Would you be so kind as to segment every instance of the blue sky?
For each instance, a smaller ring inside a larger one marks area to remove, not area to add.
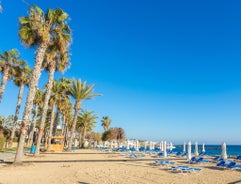
[[[73,32],[73,42],[71,46],[71,68],[63,75],[70,78],[81,78],[90,84],[95,83],[95,91],[104,95],[83,103],[83,108],[95,111],[100,116],[95,131],[103,132],[100,121],[101,117],[107,115],[113,120],[112,127],[124,127],[128,138],[136,138],[150,140],[163,140],[172,141],[176,144],[191,140],[213,144],[225,141],[229,144],[241,144],[241,14],[239,1],[205,0],[200,1],[174,0],[170,1],[158,0],[122,0],[114,1],[110,0],[66,1],[53,0],[49,2],[33,0],[27,0],[31,4],[36,4],[45,10],[58,7],[64,9],[70,16],[69,24]],[[0,52],[14,48],[19,50],[23,59],[27,60],[31,67],[34,63],[34,49],[24,48],[17,36],[18,26],[18,17],[27,15],[28,6],[22,1],[16,0],[10,1],[2,0],[3,11],[0,15],[1,28],[0,33]],[[14,113],[18,89],[9,81],[2,101],[0,105],[0,114],[7,115]],[[43,72],[38,86],[42,88],[47,79],[47,73]],[[62,74],[57,73],[56,78],[62,77]],[[24,100],[26,98],[26,88]]]

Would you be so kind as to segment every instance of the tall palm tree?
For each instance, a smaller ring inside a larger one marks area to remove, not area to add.
[[[106,131],[108,130],[110,126],[112,121],[108,116],[104,116],[104,118],[103,116],[101,120],[102,124],[101,124],[103,127],[105,132]]]
[[[68,46],[69,45],[67,40],[64,40],[64,42],[55,42],[48,48],[46,53],[45,54],[45,59],[43,64],[45,69],[49,71],[48,84],[47,82],[46,89],[46,93],[44,103],[43,110],[40,123],[40,130],[38,136],[36,148],[35,156],[38,156],[42,137],[45,124],[49,101],[51,95],[51,91],[53,86],[54,76],[54,74],[56,70],[60,70],[61,72],[65,72],[64,71],[68,65],[69,59],[66,51],[62,52],[59,47],[64,47],[64,46],[59,46],[59,44],[63,44],[65,45],[64,51],[65,50],[66,50]],[[53,109],[55,108],[55,104],[54,103],[52,107]],[[54,115],[55,114],[51,115],[54,116]],[[52,134],[52,132],[49,133]]]
[[[58,106],[63,118],[62,121],[63,122],[62,129],[62,134],[65,138],[64,143],[65,147],[68,143],[67,134],[68,136],[68,131],[73,119],[72,113],[73,105],[70,101],[66,100],[62,100],[64,101],[60,101],[62,102],[58,104]]]
[[[17,104],[14,119],[14,123],[13,128],[11,133],[10,142],[10,146],[11,148],[13,138],[14,138],[16,127],[16,126],[18,119],[20,108],[25,84],[27,87],[29,83],[31,78],[31,71],[28,65],[26,64],[21,67],[19,67],[16,69],[16,73],[14,77],[14,81],[15,85],[20,87],[19,90]]]
[[[53,135],[56,135],[57,127],[58,124],[61,111],[61,108],[66,108],[69,102],[70,98],[69,91],[71,87],[71,81],[67,78],[61,78],[59,81],[59,94],[60,94],[56,104],[57,108],[57,112],[54,125]],[[62,126],[61,135],[63,135],[63,132],[65,124],[64,123],[65,121],[62,121]],[[65,119],[65,116],[62,115],[63,120]],[[72,109],[71,107],[70,109]]]
[[[69,93],[71,86],[71,81],[67,78],[61,78],[59,81],[59,88],[60,98],[57,103],[58,110],[62,115],[62,133],[60,134],[64,135],[64,130],[66,126],[66,116],[68,116],[68,114],[72,114],[70,112],[72,111],[72,107],[69,106],[72,106],[69,101],[70,99]]]
[[[51,108],[50,126],[49,129],[48,144],[47,151],[50,151],[51,137],[52,139],[53,125],[54,121],[55,111],[56,104],[59,98],[60,98],[59,95],[59,84],[56,80],[55,82],[54,80],[52,89],[51,98],[49,104]]]
[[[2,74],[2,78],[0,86],[0,102],[1,102],[3,94],[5,89],[6,83],[8,79],[12,79],[13,75],[15,72],[15,70],[19,63],[18,59],[19,57],[19,53],[14,49],[13,49],[9,51],[4,51],[3,54],[0,54],[0,71]]]
[[[69,100],[69,95],[67,95],[67,93],[69,90],[71,86],[69,85],[71,84],[69,79],[65,78],[61,78],[59,81],[59,82],[55,80],[54,79],[53,84],[50,101],[49,103],[52,110],[51,109],[51,114],[49,131],[49,135],[47,151],[50,151],[50,145],[52,136],[54,131],[53,130],[54,120],[56,119],[59,111],[59,106],[61,106],[63,102],[68,102]],[[57,112],[56,114],[56,118],[55,117],[55,111],[56,107],[58,107]],[[66,108],[66,106],[65,106],[62,108]],[[66,105],[66,103],[64,104]]]
[[[31,146],[33,143],[33,138],[37,120],[39,109],[39,108],[43,106],[44,96],[44,92],[38,89],[36,92],[35,97],[33,102],[34,106],[33,117],[30,128],[29,136],[28,141],[28,146]]]
[[[87,110],[82,110],[81,114],[80,112],[77,120],[77,129],[81,129],[83,131],[78,133],[82,133],[81,139],[81,147],[84,148],[84,143],[86,135],[87,130],[88,132],[92,130],[94,127],[96,123],[96,119],[99,117],[95,114],[92,114],[95,112],[91,112]]]
[[[68,151],[71,151],[72,149],[72,145],[74,137],[74,133],[75,131],[78,114],[81,107],[82,100],[92,99],[95,96],[101,96],[98,94],[94,94],[93,91],[94,85],[87,85],[85,80],[83,83],[80,79],[77,82],[76,79],[73,79],[72,84],[72,86],[70,90],[70,95],[75,99],[74,112],[75,110],[74,115],[73,122],[72,124],[70,136],[68,148]]]
[[[33,102],[36,90],[38,85],[38,81],[40,77],[41,71],[42,62],[43,62],[46,50],[51,42],[56,39],[61,40],[57,38],[62,35],[58,33],[65,31],[69,31],[69,28],[66,23],[68,16],[65,12],[58,8],[54,10],[50,9],[45,14],[38,6],[34,5],[29,8],[28,16],[20,17],[19,22],[20,27],[19,32],[19,36],[22,41],[25,45],[29,47],[38,46],[35,58],[35,63],[34,67],[32,71],[32,78],[29,86],[29,90],[26,102],[22,120],[21,131],[18,147],[15,158],[14,163],[20,163],[21,161],[24,146],[24,142],[27,129],[27,125],[30,118]]]

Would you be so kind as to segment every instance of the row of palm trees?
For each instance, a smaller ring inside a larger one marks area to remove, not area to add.
[[[54,120],[57,112],[62,114],[64,128],[71,124],[70,137],[68,147],[69,152],[72,148],[72,145],[75,133],[76,127],[83,132],[82,141],[83,143],[87,131],[94,126],[97,115],[86,110],[79,114],[83,100],[91,99],[96,96],[101,96],[94,93],[94,85],[89,85],[84,81],[74,79],[70,80],[64,77],[58,81],[54,80],[54,75],[56,71],[64,72],[69,66],[69,46],[71,42],[71,31],[68,25],[68,15],[62,9],[50,9],[45,13],[42,9],[35,5],[31,5],[27,16],[19,17],[19,37],[24,46],[31,48],[37,48],[35,58],[35,63],[32,70],[28,67],[25,61],[19,59],[20,57],[19,53],[14,49],[10,51],[6,51],[0,55],[0,71],[2,75],[0,90],[0,103],[4,92],[7,80],[14,79],[15,84],[20,87],[14,120],[16,126],[24,87],[26,84],[29,88],[25,105],[21,124],[19,141],[14,163],[20,163],[22,158],[23,150],[25,142],[25,138],[28,132],[28,126],[31,121],[28,143],[30,145],[32,144],[34,131],[40,109],[41,113],[35,155],[39,155],[41,141],[46,125],[46,120],[49,108],[51,108],[50,125],[48,133],[49,140],[51,140],[53,130]],[[41,73],[42,68],[48,71],[48,80],[44,92],[38,89],[38,83]],[[110,124],[107,117],[107,121],[103,119],[102,123],[105,130]],[[11,137],[11,141],[13,140],[15,129],[14,125]],[[71,96],[75,101],[74,105],[69,101]],[[34,110],[34,115],[31,122],[32,107]],[[72,118],[72,110],[74,110],[74,114]],[[62,133],[66,132],[62,129]]]
[[[102,123],[103,128],[106,130],[103,135],[96,133],[92,131],[95,126],[98,116],[92,111],[84,110],[82,109],[78,116],[76,125],[76,129],[79,133],[79,143],[81,143],[79,146],[83,148],[85,147],[85,141],[87,136],[87,142],[96,144],[96,142],[101,141],[110,141],[116,138],[118,136],[114,136],[114,132],[115,128],[110,129],[110,124],[108,123],[108,128],[105,123]],[[71,123],[67,123],[73,121],[64,121],[69,119],[62,115],[63,120],[62,121],[62,126],[61,131],[53,130],[54,126],[53,123],[53,119],[58,120],[57,125],[55,120],[55,127],[59,124],[59,118],[58,111],[61,106],[61,102],[60,105],[57,105],[57,112],[50,110],[49,109],[48,114],[47,123],[45,127],[45,132],[48,132],[48,135],[45,134],[45,138],[47,141],[47,151],[50,151],[50,143],[52,135],[62,135],[67,138],[67,132],[71,127]],[[10,136],[16,129],[16,123],[14,127],[12,125],[14,121],[14,115],[6,117],[0,115],[0,137],[4,137],[4,141],[0,145],[0,151],[3,147],[3,143],[5,143],[5,146],[9,146]],[[41,111],[41,106],[36,105],[34,108],[32,121],[29,127],[28,136],[28,141],[27,143],[30,147],[33,143],[33,138],[34,130],[36,126],[37,119],[40,120],[36,116],[41,117],[41,113],[36,112],[36,109]],[[43,97],[44,96],[40,96],[41,92],[44,95],[43,91],[38,90],[35,97],[36,101],[39,101],[42,105]],[[101,122],[106,122],[107,117],[110,120],[107,122],[112,122],[110,118],[106,116],[102,118]],[[15,135],[18,135],[19,132],[17,127],[17,131]],[[67,108],[71,113],[71,108]],[[108,133],[112,133],[110,137]],[[53,114],[55,114],[55,118],[54,119]],[[71,115],[68,117],[72,118]]]

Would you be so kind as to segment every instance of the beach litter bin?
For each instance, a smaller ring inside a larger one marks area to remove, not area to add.
[[[33,145],[30,150],[30,153],[33,153],[31,154],[35,153],[36,149],[36,147],[37,146]]]

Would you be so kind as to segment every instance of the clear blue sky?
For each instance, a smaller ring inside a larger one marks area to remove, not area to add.
[[[187,140],[203,142],[210,144],[220,143],[225,141],[229,144],[241,144],[241,9],[241,1],[214,0],[188,1],[173,0],[169,1],[163,0],[87,0],[70,0],[66,1],[54,0],[48,1],[27,0],[28,3],[37,4],[43,9],[60,7],[66,11],[71,18],[69,24],[73,32],[73,42],[71,46],[71,68],[63,75],[70,78],[75,77],[86,81],[90,84],[95,83],[95,92],[103,94],[102,98],[97,96],[94,100],[84,102],[83,108],[95,111],[100,116],[95,131],[103,132],[100,121],[101,117],[107,115],[113,120],[112,127],[124,127],[128,138],[137,138],[151,140],[163,140],[172,141],[177,144]],[[21,52],[22,58],[27,60],[29,64],[33,67],[35,50],[24,48],[18,38],[18,16],[27,15],[28,6],[20,0],[2,0],[3,11],[0,15],[1,28],[0,33],[0,52],[13,48],[17,48]],[[0,105],[0,114],[7,115],[14,113],[18,90],[12,83],[8,82],[3,101]],[[43,73],[39,85],[41,89],[46,81],[47,73]],[[58,73],[55,78],[62,77]]]

